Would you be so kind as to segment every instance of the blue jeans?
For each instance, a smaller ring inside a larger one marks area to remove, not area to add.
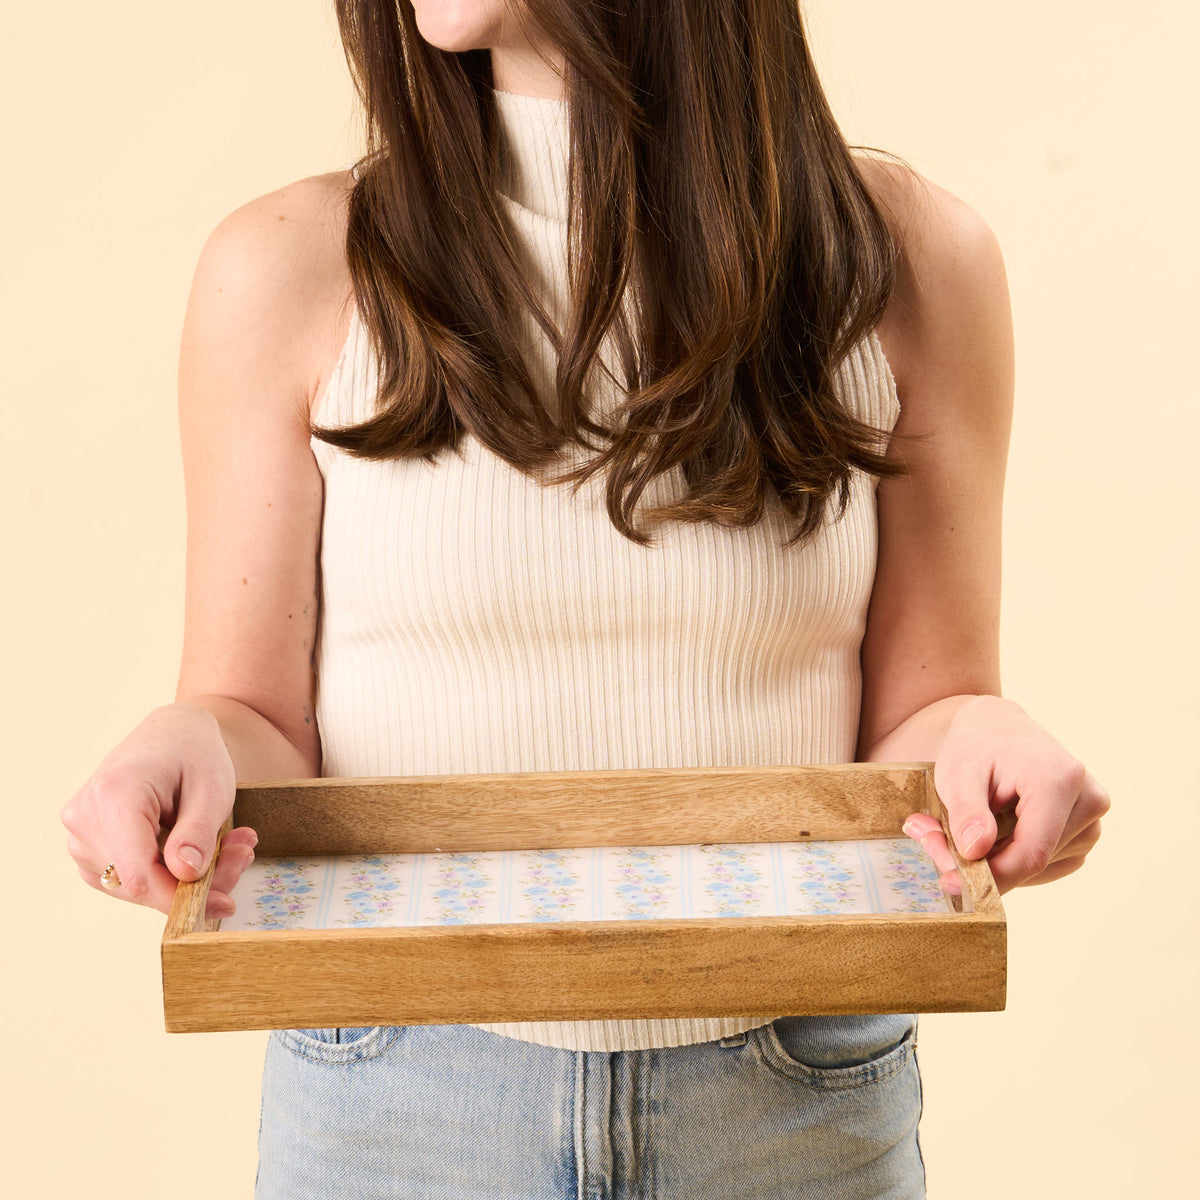
[[[721,1041],[649,1050],[583,1052],[546,1047],[463,1025],[276,1031],[270,1038],[265,1067],[257,1200],[695,1200],[916,1200],[924,1196],[924,1174],[917,1137],[922,1092],[915,1057],[915,1019],[901,1016],[785,1018]]]

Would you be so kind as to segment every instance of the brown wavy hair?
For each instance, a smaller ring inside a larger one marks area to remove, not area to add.
[[[497,199],[500,125],[493,96],[490,51],[445,52],[423,41],[409,0],[337,0],[338,23],[365,117],[368,145],[350,196],[346,250],[356,301],[381,367],[377,414],[357,426],[313,430],[317,437],[363,458],[433,457],[470,435],[531,476],[546,472],[572,444],[590,452],[551,476],[557,483],[605,473],[608,511],[617,530],[640,543],[662,519],[754,525],[777,496],[799,542],[813,534],[828,507],[844,509],[853,470],[894,475],[881,432],[855,419],[834,394],[833,374],[850,349],[878,323],[895,283],[896,246],[839,130],[818,81],[796,0],[527,0],[525,10],[563,52],[570,129],[569,234],[570,317],[559,331],[524,277],[510,220]],[[627,394],[611,429],[589,417],[586,386],[610,329]],[[540,396],[522,354],[526,311],[546,334],[557,355],[556,396]],[[686,485],[678,499],[634,514],[653,479],[678,468]],[[623,300],[635,298],[632,322]]]

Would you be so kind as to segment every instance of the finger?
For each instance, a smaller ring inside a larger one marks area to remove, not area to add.
[[[68,853],[75,861],[80,868],[87,867],[92,873],[103,869],[98,863],[97,857],[87,844],[73,834],[69,834],[67,840],[67,847]]]
[[[211,920],[224,919],[232,916],[236,910],[236,904],[232,897],[226,893],[210,891],[206,901],[205,917]]]
[[[231,894],[241,876],[254,859],[254,847],[257,843],[257,833],[249,827],[240,827],[227,833],[220,840],[212,881],[206,895],[205,917],[209,920],[220,920],[232,916],[236,910],[236,903]]]
[[[230,830],[222,840],[222,847],[238,844],[246,844],[253,848],[257,846],[258,840],[258,833],[250,826],[240,826]]]
[[[958,896],[962,895],[962,883],[957,868],[939,876],[939,885],[946,894],[954,896]]]
[[[231,893],[244,872],[255,859],[253,845],[240,842],[230,845],[228,836],[222,843],[209,893]]]
[[[997,835],[996,821],[991,810],[992,786],[991,770],[983,756],[968,758],[943,759],[935,764],[935,787],[946,810],[949,824],[958,852],[964,859],[975,860],[984,857],[992,847]]]
[[[254,848],[257,844],[257,834],[251,827],[239,827],[228,832],[221,840],[217,863],[206,902],[206,918],[211,919],[223,919],[232,916],[236,910],[236,903],[231,894],[242,875],[254,860]]]
[[[84,880],[96,880],[96,885],[109,894],[118,895],[121,899],[131,900],[129,896],[121,891],[121,880],[116,870],[115,863],[101,862],[92,856],[76,859],[78,872]]]
[[[106,896],[159,909],[165,914],[171,905],[168,899],[165,909],[145,898],[145,892],[139,888],[136,894],[132,894],[118,874],[115,887],[103,881],[109,864],[105,863],[102,867],[95,868],[82,865],[77,867],[79,876],[90,887]],[[177,883],[167,872],[168,890],[167,895],[172,896]],[[112,866],[116,872],[115,862]]]
[[[1059,847],[1054,857],[1054,862],[1076,857],[1083,858],[1092,850],[1099,841],[1101,830],[1101,824],[1098,819],[1084,829],[1069,841]]]
[[[1087,773],[1060,837],[1060,846],[1064,846],[1073,840],[1079,834],[1089,828],[1094,824],[1098,826],[1099,820],[1111,809],[1111,799],[1105,790],[1090,773]]]
[[[102,872],[111,862],[120,881],[120,889],[109,889],[111,894],[157,909],[164,913],[169,912],[174,897],[176,882],[159,857],[156,826],[143,811],[130,814],[131,818],[109,825],[100,836],[105,838],[106,846],[92,846],[93,852],[98,850],[97,865]]]
[[[81,879],[95,890],[104,892],[118,898],[129,899],[121,893],[120,884],[116,887],[108,887],[102,883],[102,872],[87,866],[81,865],[76,868]]]
[[[940,874],[940,883],[944,890],[953,895],[960,895],[962,887],[953,856],[941,825],[937,819],[926,813],[913,813],[904,823],[903,830],[907,836],[918,842],[931,858]]]
[[[219,832],[232,807],[233,793],[227,782],[217,776],[198,772],[186,773],[181,781],[177,818],[163,848],[163,857],[167,867],[177,879],[189,882],[199,879],[204,873],[216,848]]]
[[[903,830],[906,835],[920,843],[933,860],[935,865],[941,873],[955,869],[955,861],[940,823],[937,819],[926,813],[913,813],[904,823]]]
[[[176,884],[160,860],[158,845],[160,798],[152,781],[123,770],[97,774],[72,800],[63,813],[63,822],[68,830],[68,849],[82,871],[101,877],[111,862],[121,882],[120,888],[103,888],[109,895],[168,911]]]
[[[1037,885],[1052,882],[1074,872],[1082,866],[1086,856],[1099,840],[1101,823],[1097,820],[1058,850],[1050,866],[1038,876],[1025,881],[1021,886]],[[961,884],[957,871],[941,876],[941,885],[953,894],[961,894]],[[1011,835],[998,840],[993,847],[993,858],[1012,841]],[[998,814],[998,823],[1004,828],[1003,814]]]
[[[1101,831],[1100,817],[1109,811],[1112,804],[1107,792],[1088,774],[1064,827],[1047,869],[1015,884],[1009,883],[1005,887],[1035,885],[1054,881],[1076,871],[1098,842]],[[993,853],[993,863],[998,855],[994,852],[1003,848],[1006,844],[998,841]],[[1064,869],[1063,863],[1073,864]]]
[[[255,851],[258,843],[258,836],[255,830],[249,827],[239,827],[226,833],[220,840],[220,847],[217,870],[220,871],[220,863],[226,854],[242,848]]]
[[[165,914],[170,911],[178,882],[160,862],[147,862],[140,860],[134,864],[128,856],[118,852],[111,861],[119,881],[118,889],[104,888],[110,895],[118,895],[139,904],[154,908]]]
[[[245,870],[254,860],[253,848],[245,844],[235,844],[227,853],[223,844],[212,886],[206,898],[206,917],[210,919],[220,919],[232,916],[236,910],[236,903],[230,894]],[[91,888],[122,899],[131,900],[118,876],[117,886],[112,887],[104,882],[103,877],[108,864],[100,865],[90,859],[85,863],[80,863],[77,870],[80,876]],[[172,900],[179,881],[169,876]]]
[[[1019,885],[1042,874],[1055,859],[1066,823],[1078,792],[1078,781],[1072,781],[1067,774],[1040,780],[1037,789],[1023,793],[1017,805],[1017,822],[1008,845],[990,858],[990,865],[998,886],[1003,890]]]
[[[112,861],[105,858],[80,839],[72,835],[68,837],[68,853],[75,861],[82,874],[91,874],[101,878],[106,872]],[[115,863],[112,863],[114,874],[116,873]],[[115,891],[115,888],[106,887],[106,890]]]
[[[1073,856],[1054,861],[1038,876],[1025,880],[1021,886],[1034,886],[1053,882],[1072,874],[1084,865],[1085,860],[1084,856]]]

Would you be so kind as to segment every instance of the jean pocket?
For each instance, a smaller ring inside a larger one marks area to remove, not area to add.
[[[774,1072],[816,1088],[839,1089],[860,1087],[886,1079],[901,1070],[913,1056],[916,1046],[917,1022],[913,1016],[884,1015],[867,1017],[785,1017],[753,1030],[756,1044],[764,1062]]]
[[[377,1057],[386,1051],[401,1034],[403,1027],[330,1027],[320,1028],[275,1030],[272,1035],[289,1051],[307,1059],[334,1064],[346,1064]]]

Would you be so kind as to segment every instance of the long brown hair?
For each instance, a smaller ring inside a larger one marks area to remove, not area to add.
[[[378,411],[359,425],[313,432],[362,458],[432,457],[470,435],[530,475],[544,471],[572,444],[592,453],[554,479],[578,481],[604,471],[610,518],[623,535],[646,542],[646,528],[663,519],[753,525],[777,496],[800,541],[813,534],[827,507],[844,508],[853,470],[892,475],[879,432],[852,417],[834,392],[834,372],[851,348],[879,322],[894,284],[896,247],[828,107],[812,61],[796,0],[527,0],[527,12],[563,53],[571,140],[569,198],[570,317],[560,332],[521,272],[510,220],[497,199],[499,130],[488,50],[448,53],[423,41],[409,0],[336,0],[340,29],[366,119],[368,146],[350,197],[346,250],[356,301],[381,367]],[[611,330],[627,395],[611,430],[589,417],[585,386]],[[523,312],[531,313],[557,352],[556,397],[540,396],[523,356]],[[678,468],[686,485],[677,500],[633,515],[653,479]],[[636,320],[623,311],[626,292],[636,298]]]

